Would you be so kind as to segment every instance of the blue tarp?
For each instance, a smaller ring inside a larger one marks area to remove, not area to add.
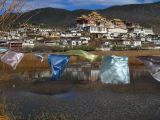
[[[111,56],[110,56],[107,56],[103,58],[102,65],[100,72],[100,77],[102,82],[108,84],[126,84],[130,83],[129,67],[128,66],[128,57]]]
[[[49,55],[48,56],[48,62],[52,69],[52,80],[58,80],[64,71],[64,70],[66,66],[69,61],[69,56],[67,55],[59,55],[51,54]]]

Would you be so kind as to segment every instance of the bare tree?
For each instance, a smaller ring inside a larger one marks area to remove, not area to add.
[[[0,15],[1,13],[0,20],[0,29],[3,30],[8,30],[15,21],[21,16],[23,12],[22,11],[22,7],[24,6],[25,2],[25,0],[0,0]]]

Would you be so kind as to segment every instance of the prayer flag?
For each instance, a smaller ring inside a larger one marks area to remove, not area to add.
[[[103,58],[100,72],[100,77],[102,82],[108,84],[126,84],[130,83],[129,67],[128,66],[128,57],[111,56],[110,56],[107,56]]]
[[[45,54],[43,53],[35,53],[36,58],[41,60],[42,63],[44,60]]]
[[[69,55],[71,55],[80,56],[85,58],[92,62],[95,61],[98,57],[98,56],[88,52],[81,50],[72,50],[65,52]]]
[[[160,81],[160,56],[142,56],[137,58],[139,59],[139,60],[145,64],[148,69],[149,73],[153,76],[152,77],[158,81]]]
[[[12,51],[8,51],[8,52],[4,54],[1,58],[1,61],[9,65],[15,70],[17,66],[20,62],[24,56],[24,54],[22,53],[17,53]]]
[[[57,55],[52,54],[48,55],[48,62],[52,69],[52,79],[55,80],[59,79],[60,77],[64,71],[66,66],[69,61],[69,56],[67,55]]]

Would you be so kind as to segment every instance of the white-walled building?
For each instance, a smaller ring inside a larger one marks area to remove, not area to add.
[[[87,40],[88,41],[92,39],[89,37],[80,37],[81,40]]]
[[[41,36],[45,37],[49,37],[49,32],[47,31],[43,31],[42,33],[41,31]]]
[[[89,42],[87,40],[83,40],[80,39],[76,40],[71,40],[71,46],[76,46],[87,45]]]
[[[54,30],[52,29],[39,29],[40,32],[52,32]]]
[[[22,44],[22,48],[29,47],[30,48],[34,48],[35,44],[33,42],[27,43],[29,42],[23,42]]]
[[[152,29],[153,28],[133,28],[133,30],[131,30],[131,33],[138,35],[146,35],[144,36],[149,35],[153,35],[154,33]]]
[[[133,41],[132,42],[133,47],[141,47],[142,46],[142,42],[140,41],[135,40]]]
[[[59,46],[60,45],[58,41],[45,41],[44,44],[46,46]]]
[[[107,32],[107,28],[102,26],[88,26],[84,28],[86,31],[92,34],[92,33],[99,34],[106,34]]]
[[[153,29],[149,28],[144,28],[144,34],[147,35],[153,35],[154,34]]]
[[[116,34],[123,34],[128,33],[128,30],[127,29],[119,28],[109,28],[108,30],[108,34],[113,34],[111,33]]]
[[[83,35],[80,33],[62,33],[61,32],[60,37],[66,38],[77,37],[81,37]]]
[[[122,44],[127,46],[130,45],[131,45],[131,41],[127,40],[124,40],[122,43]]]
[[[71,42],[72,47],[73,46],[82,45],[82,42],[80,41],[74,40],[72,41]]]

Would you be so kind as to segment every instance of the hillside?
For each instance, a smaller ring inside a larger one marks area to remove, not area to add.
[[[86,10],[81,10],[71,11],[63,9],[51,8],[40,8],[42,9],[38,9],[24,13],[22,16],[19,20],[19,22],[26,22],[26,21],[30,23],[37,24],[44,24],[50,26],[64,26],[69,25],[75,23],[75,19],[79,16],[83,14],[88,14],[92,11]]]
[[[136,22],[148,27],[153,27],[156,32],[160,33],[160,2],[156,2],[158,3],[147,4],[137,5],[139,4],[132,5],[118,6],[114,6],[110,8],[101,10],[99,12],[105,16],[109,18],[116,18],[114,17],[118,18],[132,22]]]
[[[157,3],[145,4],[135,4],[119,6],[115,6],[108,8],[99,10],[95,10],[104,16],[111,19],[114,18],[118,18],[132,22],[136,22],[149,27],[153,27],[156,32],[160,33],[160,2],[155,2]],[[64,26],[69,25],[75,23],[75,18],[82,15],[83,14],[87,14],[91,12],[91,10],[79,10],[71,11],[63,9],[51,8],[40,8],[42,9],[38,9],[34,10],[24,13],[20,19],[18,20],[21,22],[28,20],[27,22],[38,24],[44,24],[50,26]]]

